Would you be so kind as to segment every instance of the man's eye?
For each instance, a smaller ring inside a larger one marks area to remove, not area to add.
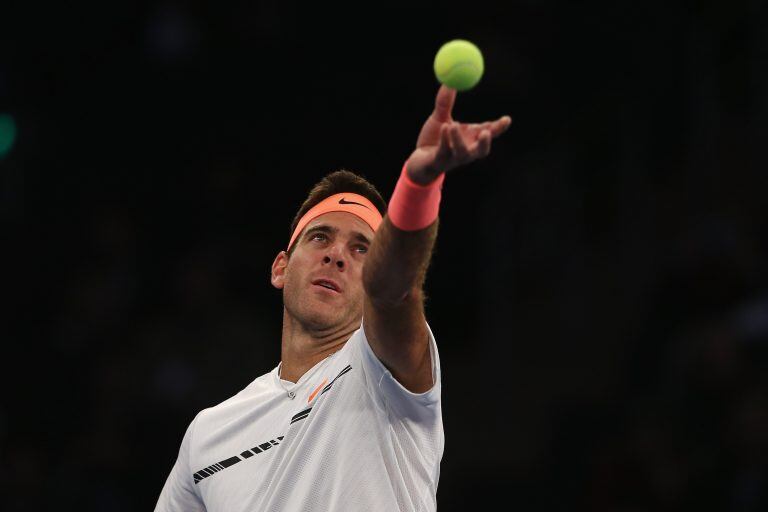
[[[361,246],[356,246],[354,249],[359,253],[364,254],[368,252],[368,248],[367,246],[359,245]]]
[[[310,240],[318,240],[323,241],[327,239],[326,235],[323,233],[316,233],[312,235],[311,236]]]

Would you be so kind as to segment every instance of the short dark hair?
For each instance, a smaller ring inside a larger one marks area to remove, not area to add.
[[[328,174],[311,189],[308,196],[297,212],[290,226],[289,239],[302,217],[313,207],[330,196],[340,193],[355,193],[367,198],[372,202],[382,216],[385,215],[387,206],[385,201],[375,186],[363,177],[348,170],[342,169]],[[289,251],[291,253],[296,245],[295,242]]]

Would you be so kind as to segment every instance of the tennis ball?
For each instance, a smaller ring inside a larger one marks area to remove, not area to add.
[[[434,62],[434,71],[439,82],[459,91],[469,90],[477,84],[481,78],[484,70],[484,64],[482,54],[477,46],[466,40],[457,39],[446,43],[438,50]]]

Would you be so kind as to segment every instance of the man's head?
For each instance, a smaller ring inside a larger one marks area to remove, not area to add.
[[[362,315],[363,294],[362,279],[362,266],[374,232],[369,222],[350,211],[361,206],[354,205],[347,211],[330,211],[313,217],[319,209],[323,212],[323,202],[338,194],[357,194],[372,204],[382,216],[386,210],[386,203],[374,186],[363,178],[348,171],[332,172],[315,185],[293,219],[291,226],[291,236],[293,240],[288,251],[281,251],[276,257],[272,267],[272,285],[283,290],[284,305],[288,314],[306,328],[313,330],[325,330],[359,321]]]

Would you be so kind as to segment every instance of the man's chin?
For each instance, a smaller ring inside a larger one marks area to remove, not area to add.
[[[347,324],[353,323],[353,319],[348,316],[348,306],[341,306],[327,303],[320,301],[312,301],[312,304],[305,304],[297,314],[292,314],[306,329],[314,331],[332,331],[341,328]]]
[[[316,304],[314,300],[312,304],[305,304],[296,310],[289,310],[289,314],[302,324],[313,329],[323,329],[331,327],[340,321],[339,312],[339,307],[323,303]]]

